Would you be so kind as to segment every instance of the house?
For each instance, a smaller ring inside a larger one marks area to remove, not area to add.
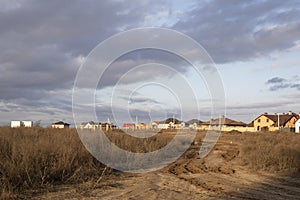
[[[66,123],[62,121],[59,121],[55,123],[52,123],[51,128],[69,128],[70,124]]]
[[[134,130],[135,128],[135,124],[133,123],[124,123],[123,125],[123,129],[130,129]]]
[[[33,122],[31,121],[11,121],[11,126],[12,128],[23,127],[32,127],[33,126]]]
[[[169,118],[163,121],[159,122],[158,123],[157,128],[160,129],[176,129],[183,128],[181,127],[186,125],[182,123],[183,122],[178,120],[178,119],[173,118]]]
[[[92,121],[88,122],[82,122],[80,126],[81,129],[95,130],[97,129],[106,130],[106,131],[108,130],[117,128],[116,126],[111,123],[106,122],[108,123],[97,122]]]
[[[147,130],[152,128],[152,125],[151,124],[139,123],[137,124],[135,124],[135,128],[138,130]]]
[[[295,124],[298,119],[299,119],[299,115],[296,114],[292,112],[287,112],[289,113],[277,114],[271,114],[265,113],[259,116],[255,119],[254,119],[253,123],[256,131],[277,131],[279,130],[293,132],[295,131]]]
[[[295,124],[295,131],[296,133],[300,133],[300,119],[298,119]]]
[[[227,118],[223,116],[221,117],[216,119],[212,119],[206,122],[201,123],[200,125],[203,126],[219,126],[221,125],[225,127],[228,126],[246,126],[246,123],[240,121],[236,121],[229,118]]]
[[[159,123],[157,126],[158,129],[168,129],[172,127],[172,124],[166,123]]]
[[[96,123],[92,121],[88,122],[82,122],[80,126],[81,129],[94,129],[99,125],[101,125],[101,123]]]
[[[110,123],[107,122],[105,123],[99,123],[99,126],[98,127],[102,129],[103,130],[109,131],[107,130],[110,130],[119,128],[115,125],[109,122]]]
[[[198,127],[198,126],[203,122],[197,119],[193,119],[188,121],[185,123],[190,129],[197,129]]]
[[[151,128],[153,129],[157,129],[158,127],[159,122],[157,121],[155,121],[151,123]]]
[[[200,130],[213,130],[232,131],[234,130],[242,132],[252,132],[254,131],[254,127],[252,127],[245,123],[240,121],[236,121],[232,119],[228,118],[227,118],[224,116],[222,116],[222,117],[214,119],[201,123],[199,127]]]

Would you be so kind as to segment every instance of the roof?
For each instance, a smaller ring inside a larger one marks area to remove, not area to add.
[[[133,123],[125,123],[124,122],[123,127],[131,127],[136,125]]]
[[[198,124],[198,125],[202,123],[203,122],[197,119],[192,119],[188,121],[185,123],[190,124],[194,124],[194,123]]]
[[[201,125],[220,125],[220,123],[223,123],[223,125],[230,126],[247,126],[247,124],[243,122],[240,121],[240,122],[224,117],[220,117],[222,118],[212,119],[206,122],[201,123]]]
[[[251,121],[250,123],[245,126],[249,127],[254,127],[254,121]]]
[[[181,124],[182,121],[179,120],[175,118],[167,118],[166,120],[158,122],[160,123],[158,124],[169,124],[169,123],[174,121],[176,125],[177,124]]]
[[[289,113],[285,114],[279,114],[279,120],[280,126],[284,126],[288,121],[290,121],[291,118],[296,117],[294,118],[299,119],[299,115],[298,115],[295,113]],[[262,116],[264,116],[268,118],[274,122],[276,127],[277,125],[278,127],[278,114],[263,114],[261,115],[255,119],[255,120]]]
[[[71,125],[62,121],[58,121],[58,122],[52,124],[55,125]]]
[[[110,124],[112,123],[103,122],[105,123],[99,122],[89,121],[91,122],[83,122],[82,121],[81,126],[86,126],[87,124],[94,125],[101,125],[106,124]]]

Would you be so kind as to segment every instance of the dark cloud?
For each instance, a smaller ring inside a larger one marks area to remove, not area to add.
[[[296,41],[300,40],[300,14],[299,9],[300,1],[287,1],[273,0],[259,1],[239,1],[235,0],[223,1],[212,0],[207,2],[207,4],[195,4],[194,9],[187,13],[185,18],[180,19],[172,28],[183,31],[194,38],[203,45],[217,63],[223,63],[250,60],[258,57],[267,55],[275,51],[280,51],[294,46]]]
[[[277,84],[272,86],[268,89],[271,91],[279,91],[277,90],[288,88],[292,86],[289,84]]]
[[[286,81],[286,79],[278,77],[275,77],[270,79],[265,83],[269,84],[278,83],[282,83]]]
[[[300,84],[293,84],[289,87],[294,88],[296,88],[299,92],[300,90]]]
[[[300,91],[300,84],[296,82],[299,82],[299,78],[298,76],[294,76],[289,79],[288,80],[283,78],[277,77],[272,78],[266,81],[266,84],[270,86],[269,89],[271,91],[277,91],[283,89],[289,88],[296,89]]]
[[[116,85],[121,78],[125,78],[118,84],[125,84],[134,83],[140,81],[144,82],[147,80],[153,80],[159,77],[169,77],[175,74],[175,69],[179,73],[185,73],[190,65],[189,63],[177,55],[175,55],[172,53],[160,50],[150,49],[145,49],[141,50],[133,51],[127,54],[123,55],[117,59],[110,65],[106,69],[101,77],[99,82],[99,86],[103,87],[107,86]],[[161,66],[164,65],[171,69]],[[146,66],[142,65],[149,64]]]
[[[48,114],[52,116],[56,115],[70,120],[71,112],[71,95],[69,91],[72,89],[76,73],[82,61],[97,44],[110,36],[123,30],[141,26],[145,19],[145,16],[156,10],[160,3],[154,5],[150,3],[138,1],[97,1],[93,0],[88,2],[77,0],[71,2],[67,1],[49,1],[27,0],[17,2],[7,1],[1,2],[0,13],[0,100],[3,100],[6,107],[1,109],[3,111],[10,111],[10,113],[17,113],[21,117],[20,112],[34,113],[39,116],[43,117]],[[14,106],[9,103],[14,101]],[[2,118],[7,120],[7,116]]]
[[[84,57],[100,42],[112,35],[122,30],[140,26],[143,22],[146,15],[158,6],[138,1],[94,1],[84,2],[80,0],[76,0],[71,3],[68,1],[46,1],[28,0],[16,3],[10,2],[4,3],[2,10],[0,7],[0,70],[0,82],[1,98],[7,99],[11,98],[24,97],[22,90],[44,90],[73,88],[72,87],[76,72],[80,64],[80,57]],[[10,91],[5,92],[5,88],[9,88],[14,94],[13,96]]]
[[[0,108],[2,112],[11,112],[18,113],[21,109],[25,112],[36,112],[42,116],[46,114],[53,115],[57,114],[69,120],[66,116],[71,114],[71,96],[69,92],[72,88],[76,73],[83,60],[96,45],[112,35],[121,31],[143,26],[149,15],[155,16],[161,8],[165,8],[172,13],[176,12],[164,1],[149,2],[143,1],[89,1],[75,0],[71,2],[64,0],[41,1],[37,0],[27,0],[23,1],[4,1],[0,3],[0,99],[6,105]],[[296,41],[300,39],[300,22],[299,1],[282,1],[278,0],[254,1],[218,1],[212,0],[205,3],[194,2],[192,9],[188,12],[184,13],[182,18],[178,18],[170,27],[188,34],[202,44],[216,62],[221,63],[249,60],[293,47]],[[101,80],[104,86],[114,85],[124,73],[128,72],[134,66],[154,61],[168,65],[182,73],[186,72],[186,64],[176,57],[160,52],[153,52],[148,51],[125,56],[116,61]],[[121,83],[126,84],[146,80],[152,77],[168,75],[159,71],[154,72],[150,69],[139,71],[139,76],[129,76]],[[291,88],[299,90],[299,82],[290,80],[284,81],[276,77],[268,83],[269,89],[275,91],[285,88]],[[134,102],[148,102],[152,100],[136,98]],[[109,110],[104,109],[102,113],[109,115]]]

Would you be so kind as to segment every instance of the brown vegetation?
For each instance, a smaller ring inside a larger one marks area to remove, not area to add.
[[[7,127],[2,127],[0,130],[0,184],[1,198],[12,197],[16,194],[19,194],[29,189],[33,190],[43,187],[47,187],[55,183],[76,183],[85,181],[90,176],[95,176],[100,173],[104,166],[92,157],[86,150],[81,143],[75,130],[71,129],[54,129],[32,128],[18,128],[14,129]]]
[[[53,185],[81,183],[88,181],[98,182],[106,172],[107,168],[89,154],[82,144],[77,134],[75,129],[55,129],[33,128],[18,128],[14,129],[7,127],[1,127],[0,132],[0,198],[7,198],[18,197],[39,191],[43,188],[46,189]],[[225,162],[238,162],[241,167],[251,170],[280,171],[296,171],[300,169],[300,135],[291,133],[223,133],[218,143],[208,159],[197,159],[197,152],[201,144],[201,140],[204,136],[206,132],[199,132],[194,143],[183,157],[164,171],[173,174],[185,180],[185,174],[189,173],[196,174],[200,174],[212,172],[215,173],[230,174],[235,173],[235,167],[231,168]],[[174,136],[175,132],[163,132],[149,138],[144,139],[140,139],[129,136],[119,131],[107,132],[107,135],[111,141],[122,148],[135,152],[146,152],[153,151],[162,147],[168,143]],[[195,183],[195,179],[190,183]],[[115,170],[114,174],[118,174]]]
[[[241,153],[241,158],[244,165],[253,170],[262,170],[271,172],[282,171],[296,171],[300,170],[300,135],[295,133],[288,133],[284,132],[280,133],[276,132],[263,132],[259,133],[244,133],[242,138],[241,145],[242,155]]]

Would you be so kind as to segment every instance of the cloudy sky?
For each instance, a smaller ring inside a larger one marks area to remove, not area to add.
[[[167,28],[184,33],[202,45],[216,65],[224,87],[226,107],[226,115],[234,119],[249,122],[258,115],[264,112],[272,113],[293,111],[300,113],[300,2],[295,0],[284,1],[280,0],[242,1],[237,0],[221,1],[212,0],[200,1],[137,1],[131,0],[89,1],[75,0],[71,2],[62,0],[43,1],[37,0],[0,0],[0,125],[9,124],[10,120],[40,120],[46,125],[58,120],[63,120],[73,124],[72,103],[72,91],[77,72],[87,59],[89,54],[97,45],[113,35],[136,28],[150,27]],[[115,60],[102,76],[95,96],[96,112],[100,121],[116,117],[122,122],[134,120],[133,116],[139,116],[140,121],[158,120],[174,115],[180,118],[179,113],[182,108],[191,114],[183,119],[199,118],[206,121],[211,117],[210,108],[210,91],[205,90],[205,83],[194,75],[192,69],[183,59],[166,52],[148,49],[125,54]],[[178,88],[184,87],[180,81],[189,81],[194,85],[199,85],[197,93],[193,99],[200,104],[200,113],[196,112],[192,102],[187,99],[182,102],[167,88],[168,84]],[[87,105],[82,105],[82,115],[79,120],[88,120],[92,118],[89,114],[84,112]],[[125,113],[132,118],[127,119]],[[150,85],[142,83],[155,83]],[[86,77],[87,83],[90,77]]]

